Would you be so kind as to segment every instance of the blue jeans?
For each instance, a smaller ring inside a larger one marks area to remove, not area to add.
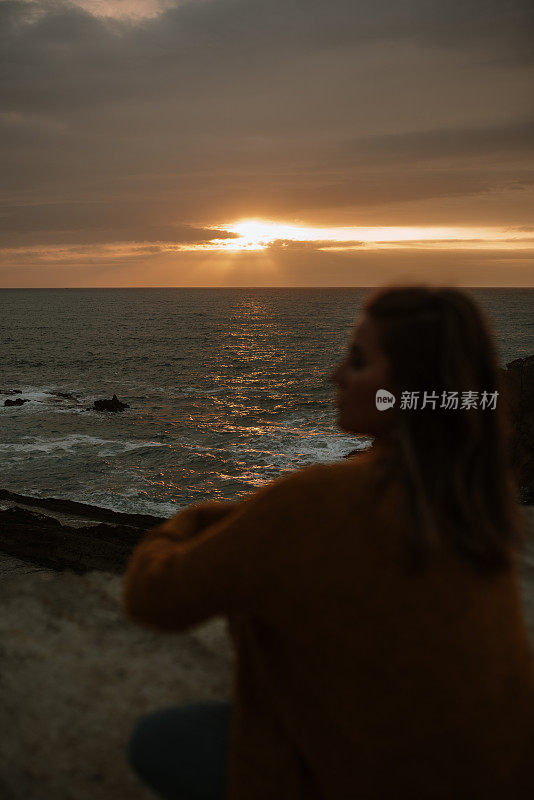
[[[140,719],[135,728],[128,745],[128,761],[133,770],[154,792],[167,800],[224,800],[226,787],[226,767],[229,737],[229,728],[232,708],[230,702],[208,701],[155,711]]]

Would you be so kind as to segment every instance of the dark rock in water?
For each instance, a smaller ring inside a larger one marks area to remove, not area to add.
[[[22,390],[12,389],[10,390],[0,390],[0,394],[5,395],[13,395],[22,394]]]
[[[21,406],[25,403],[29,402],[29,399],[15,398],[17,399],[12,400],[8,398],[4,402],[4,406]]]
[[[520,494],[521,502],[529,504],[534,503],[534,354],[526,357],[516,359],[506,365],[506,369],[501,371],[505,393],[504,399],[508,406],[509,417],[511,425],[510,440],[512,463],[515,472]]]
[[[93,409],[97,411],[120,412],[129,407],[129,405],[118,400],[118,399],[115,393],[111,400],[107,399],[99,400],[95,400],[94,403]]]
[[[58,570],[70,569],[80,574],[92,570],[101,570],[118,574],[123,572],[131,551],[147,530],[162,523],[164,519],[150,515],[126,514],[72,501],[51,498],[45,499],[22,496],[0,489],[0,551],[36,565]]]

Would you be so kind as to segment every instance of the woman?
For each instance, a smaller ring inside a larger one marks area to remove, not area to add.
[[[531,761],[534,742],[534,669],[521,607],[515,558],[523,528],[508,458],[496,353],[483,316],[469,297],[455,289],[414,286],[382,289],[369,298],[355,326],[347,355],[330,376],[337,388],[338,423],[343,431],[375,437],[372,449],[339,463],[310,466],[273,482],[240,503],[205,503],[191,506],[147,535],[131,557],[124,585],[125,611],[137,622],[163,630],[182,630],[220,613],[228,617],[237,655],[233,704],[200,704],[156,713],[141,721],[130,742],[130,760],[135,770],[163,797],[249,800],[346,800],[534,797]],[[379,389],[396,397],[394,406],[376,408]]]

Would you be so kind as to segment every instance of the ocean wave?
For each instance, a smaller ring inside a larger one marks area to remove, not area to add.
[[[49,386],[41,387],[18,385],[16,388],[18,393],[14,395],[7,391],[4,393],[0,392],[0,398],[17,398],[26,399],[34,403],[46,404],[52,406],[63,404],[80,404],[87,401],[78,389],[65,388],[64,386]],[[60,392],[64,395],[71,395],[70,397],[60,396]]]
[[[301,436],[292,443],[288,442],[285,448],[286,459],[304,464],[319,463],[330,463],[344,458],[349,451],[356,449],[364,449],[367,445],[361,440],[346,436],[326,435],[319,433],[313,436]]]
[[[259,461],[262,468],[272,466],[282,468],[302,466],[313,463],[330,463],[344,458],[349,451],[356,449],[365,449],[369,443],[368,439],[335,433],[329,433],[319,429],[305,432],[301,427],[283,427],[273,426],[270,430],[263,431],[254,436],[242,437],[238,443],[229,444],[225,449],[228,454],[243,454],[248,459],[253,452],[255,461]],[[250,447],[252,441],[254,446]]]
[[[179,512],[183,506],[170,499],[159,501],[149,498],[144,491],[136,489],[122,489],[120,493],[114,493],[98,491],[86,491],[82,490],[65,492],[59,489],[52,492],[54,498],[74,501],[121,513],[140,514],[148,514],[167,518]],[[43,498],[49,498],[52,493],[48,490],[30,489],[23,486],[18,488],[22,494],[28,497]]]
[[[159,501],[149,498],[146,492],[140,489],[127,489],[123,488],[119,493],[95,493],[87,494],[81,501],[114,511],[125,513],[150,514],[155,516],[166,517],[172,516],[180,511],[182,506],[171,500]]]
[[[48,439],[37,437],[23,437],[18,442],[0,443],[0,452],[27,453],[37,452],[50,453],[59,450],[72,453],[81,448],[99,448],[98,455],[112,455],[133,450],[152,447],[162,447],[169,446],[160,442],[148,441],[110,440],[83,434],[71,434],[60,438]]]

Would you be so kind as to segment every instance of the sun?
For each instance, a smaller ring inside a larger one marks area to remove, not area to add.
[[[232,238],[215,238],[200,244],[183,246],[179,249],[228,252],[263,251],[273,246],[286,247],[292,243],[315,243],[317,250],[351,250],[365,248],[375,249],[413,247],[448,249],[476,249],[490,246],[497,249],[507,249],[511,246],[532,249],[532,238],[522,236],[516,231],[503,228],[487,228],[419,226],[333,227],[318,227],[256,219],[246,219],[235,222],[209,226],[213,230],[233,234]]]
[[[286,238],[283,234],[283,230],[286,226],[276,223],[259,220],[243,220],[236,223],[217,226],[213,226],[213,230],[223,230],[229,233],[237,234],[238,238],[220,239],[214,239],[209,243],[218,249],[232,251],[260,251],[265,249],[275,241]]]

